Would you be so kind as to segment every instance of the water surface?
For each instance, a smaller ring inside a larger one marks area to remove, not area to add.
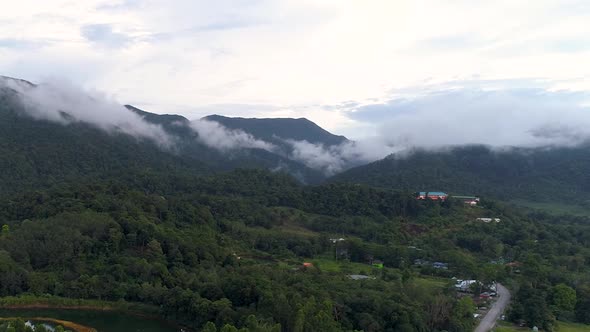
[[[93,328],[100,332],[178,332],[178,329],[164,322],[156,320],[134,316],[126,313],[82,310],[66,309],[0,309],[0,317],[22,317],[26,318],[37,317],[44,317],[70,321]]]

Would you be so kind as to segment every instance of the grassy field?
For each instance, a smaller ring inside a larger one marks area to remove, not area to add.
[[[568,323],[560,322],[559,325],[559,331],[562,332],[590,332],[590,325],[578,324],[572,323]]]
[[[356,274],[366,274],[368,275],[372,273],[373,269],[370,265],[361,263],[357,263],[344,261],[336,261],[332,259],[326,258],[318,258],[310,261],[322,271],[327,272],[337,273]]]
[[[590,332],[590,325],[578,324],[573,323],[559,322],[558,327],[558,332]],[[523,328],[517,327],[513,325],[509,325],[508,323],[502,322],[499,327],[493,331],[499,332],[503,332],[526,331],[530,331],[530,328]]]
[[[336,261],[327,257],[325,258],[318,258],[310,260],[314,265],[324,272],[343,274],[358,274],[379,276],[382,271],[367,264],[342,261]],[[422,276],[416,276],[413,280],[414,287],[427,290],[432,293],[442,290],[450,286],[450,279]],[[400,271],[396,269],[384,268],[389,271],[394,270],[398,272]]]
[[[561,214],[568,214],[582,216],[590,216],[590,209],[579,205],[571,205],[553,202],[549,203],[543,203],[533,202],[522,200],[514,200],[510,202],[516,205],[546,212],[548,213],[560,215]]]
[[[418,286],[428,289],[432,291],[439,290],[445,288],[450,285],[448,284],[451,282],[447,279],[436,278],[430,277],[421,277],[419,278],[415,278],[414,281]]]

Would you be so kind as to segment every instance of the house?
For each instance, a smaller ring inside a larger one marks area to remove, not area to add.
[[[472,285],[477,283],[477,280],[462,280],[458,279],[460,280],[456,280],[455,289],[458,291],[465,292],[469,292]]]
[[[447,263],[439,262],[435,262],[432,264],[433,268],[438,269],[442,269],[446,270],[448,269],[448,265]]]
[[[497,223],[501,222],[501,219],[499,218],[476,218],[476,221],[480,221],[485,223],[489,223],[493,221]]]
[[[476,196],[454,196],[453,194],[452,198],[459,200],[471,206],[475,206],[476,205],[480,202],[480,198]]]
[[[417,192],[415,197],[419,200],[423,200],[427,199],[444,201],[445,200],[449,197],[449,195],[443,192]]]

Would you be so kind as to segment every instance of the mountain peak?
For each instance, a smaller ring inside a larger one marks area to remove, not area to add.
[[[213,121],[217,122],[230,129],[237,130],[241,130],[251,135],[255,138],[271,142],[276,142],[282,140],[287,140],[306,141],[315,144],[321,144],[327,146],[338,145],[348,141],[347,137],[335,135],[327,131],[308,119],[304,118],[254,118],[228,117],[215,114],[204,117],[203,120]]]
[[[0,75],[0,83],[4,83],[5,85],[10,84],[15,84],[21,87],[30,88],[35,87],[36,85],[26,80],[2,75]]]

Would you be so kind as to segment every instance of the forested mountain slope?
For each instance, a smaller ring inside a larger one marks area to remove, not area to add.
[[[127,107],[143,117],[147,122],[161,126],[171,138],[170,145],[164,146],[147,138],[131,136],[123,131],[106,131],[88,123],[75,121],[66,124],[35,118],[23,110],[23,106],[17,92],[0,83],[0,170],[0,193],[10,193],[23,189],[49,185],[67,180],[72,181],[81,178],[94,177],[104,179],[131,170],[137,171],[152,170],[197,174],[228,170],[238,167],[281,169],[295,175],[303,182],[317,182],[325,178],[322,173],[284,156],[260,149],[251,149],[245,148],[227,152],[218,150],[201,143],[196,132],[189,127],[189,121],[181,116],[152,114],[130,106]],[[68,113],[63,113],[63,117],[68,117]]]
[[[412,191],[443,191],[456,194],[469,194],[493,197],[504,200],[519,199],[544,202],[550,201],[573,202],[577,204],[589,204],[588,196],[590,192],[590,146],[583,145],[576,147],[571,147],[527,149],[521,148],[494,150],[484,146],[469,146],[457,147],[441,151],[416,150],[404,156],[391,156],[382,160],[346,171],[334,177],[329,181],[359,183],[394,189]]]
[[[213,177],[179,177],[166,173],[156,173],[63,185],[49,190],[22,193],[0,201],[0,219],[5,225],[0,240],[1,296],[27,294],[116,301],[124,300],[156,305],[165,318],[193,328],[230,325],[247,328],[253,319],[268,328],[254,331],[472,331],[474,303],[468,298],[456,300],[450,277],[481,280],[486,283],[495,279],[518,289],[509,318],[552,330],[557,316],[590,323],[590,283],[588,267],[590,232],[587,220],[569,217],[556,218],[543,215],[528,216],[492,202],[483,202],[483,208],[472,208],[451,200],[443,204],[417,201],[410,195],[355,185],[302,186],[289,176],[261,171],[236,171]],[[575,292],[573,306],[564,306],[554,295],[562,289]],[[448,270],[413,263],[417,260],[448,263]],[[489,224],[477,222],[476,217],[499,216],[503,222]],[[386,268],[374,268],[369,264],[380,259]],[[348,275],[366,275],[368,280],[353,280]],[[503,262],[518,262],[518,272]],[[345,238],[337,246],[330,238]],[[303,267],[303,262],[311,262],[313,266]]]
[[[22,190],[46,186],[66,181],[74,181],[81,178],[107,178],[118,175],[122,172],[127,172],[157,169],[162,171],[209,172],[209,166],[189,156],[181,156],[162,149],[151,141],[138,139],[125,134],[107,133],[95,127],[80,123],[63,125],[41,120],[35,120],[18,111],[18,105],[0,95],[0,170],[0,193],[15,193]]]
[[[309,120],[304,118],[295,119],[289,118],[250,118],[228,117],[217,115],[211,115],[204,118],[206,120],[218,122],[230,129],[238,129],[250,134],[256,138],[277,144],[284,144],[284,140],[305,141],[315,144],[320,144],[325,146],[338,145],[348,141],[346,137],[334,135],[325,130]]]
[[[324,331],[472,331],[476,296],[457,298],[451,277],[480,280],[485,285],[497,280],[513,288],[515,297],[508,319],[553,331],[557,318],[590,323],[590,224],[588,218],[525,213],[483,197],[481,205],[473,208],[451,198],[445,202],[417,201],[411,191],[436,189],[459,193],[505,195],[545,194],[552,183],[554,192],[572,190],[571,198],[584,193],[585,149],[494,152],[482,147],[462,147],[447,153],[418,152],[406,159],[384,161],[370,165],[366,169],[389,162],[374,172],[360,172],[358,178],[381,188],[356,183],[330,183],[314,186],[304,185],[290,174],[322,176],[284,156],[261,149],[245,148],[227,155],[200,142],[187,119],[173,115],[157,115],[127,106],[149,123],[161,126],[173,139],[171,146],[162,146],[152,139],[128,135],[117,127],[109,131],[78,121],[59,123],[35,119],[23,112],[11,89],[0,92],[0,304],[69,299],[140,302],[149,306],[164,318],[194,330],[251,331]],[[485,223],[477,218],[500,218],[500,223]],[[323,132],[315,143],[329,144]],[[344,174],[342,178],[358,173],[362,168]],[[436,268],[433,262],[442,263],[447,269]],[[278,164],[283,171],[267,170]],[[560,296],[565,292],[569,299],[565,303]],[[65,111],[58,116],[73,117]]]

